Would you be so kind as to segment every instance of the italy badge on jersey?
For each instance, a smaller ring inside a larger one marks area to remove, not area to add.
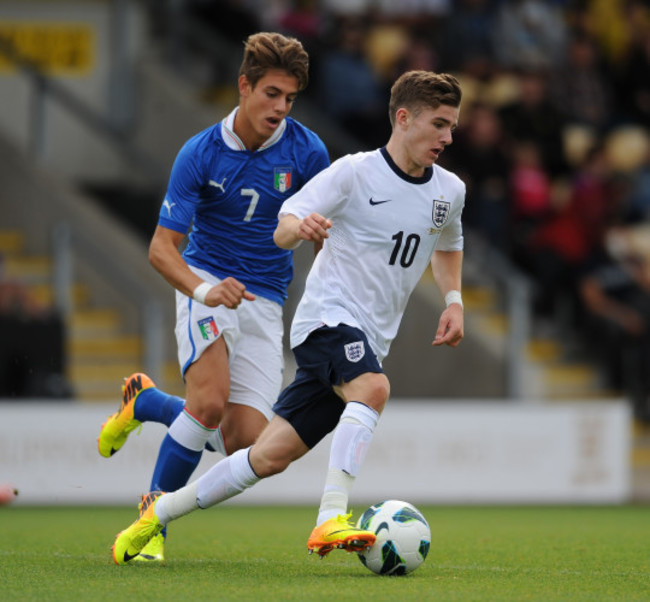
[[[201,333],[203,339],[207,340],[216,339],[218,336],[219,332],[213,317],[208,317],[198,321],[198,326]]]
[[[291,183],[292,169],[289,167],[276,167],[274,170],[274,188],[278,191],[282,193],[286,191],[291,188]]]

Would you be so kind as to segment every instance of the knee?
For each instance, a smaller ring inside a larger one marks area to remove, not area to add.
[[[264,478],[278,474],[284,471],[288,467],[291,462],[289,459],[282,457],[256,453],[254,446],[251,450],[249,459],[252,467],[257,476]]]
[[[203,425],[210,427],[215,427],[219,425],[223,417],[224,411],[224,404],[222,400],[212,398],[203,400],[192,399],[191,402],[188,396],[186,407],[187,412],[195,419]]]
[[[366,399],[363,401],[378,412],[381,413],[390,396],[390,384],[387,378],[384,374],[376,374],[372,373],[368,379],[366,391]]]

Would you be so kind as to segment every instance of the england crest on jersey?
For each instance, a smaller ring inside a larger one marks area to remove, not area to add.
[[[346,357],[348,361],[355,363],[361,360],[365,355],[365,346],[363,341],[356,341],[358,342],[349,343],[344,346],[345,352]]]
[[[276,167],[274,170],[274,189],[282,193],[286,191],[291,188],[292,174],[292,169],[289,167]]]
[[[450,208],[451,203],[449,202],[438,200],[434,200],[433,209],[433,214],[432,216],[434,225],[439,228],[443,226],[446,222],[448,218],[449,214]]]

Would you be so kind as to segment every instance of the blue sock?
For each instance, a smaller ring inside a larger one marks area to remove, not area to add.
[[[165,435],[158,454],[149,491],[175,491],[186,485],[201,459],[201,451],[196,452],[184,447],[169,435]],[[163,537],[167,538],[167,526],[162,531]]]
[[[144,423],[149,421],[161,423],[169,427],[171,424],[184,408],[185,402],[182,398],[168,394],[156,388],[152,387],[144,390],[140,392],[134,406],[134,419]]]
[[[167,434],[162,442],[152,478],[150,490],[158,490],[168,492],[175,491],[187,484],[191,475],[201,459],[202,451],[194,451],[184,447]]]
[[[150,487],[150,491],[158,490],[167,492],[175,491],[187,484],[191,475],[201,459],[202,451],[196,452],[188,449],[177,442],[167,433],[161,445]],[[167,532],[166,526],[162,531],[162,535],[166,538]]]

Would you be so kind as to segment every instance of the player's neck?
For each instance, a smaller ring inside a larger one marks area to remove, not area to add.
[[[233,131],[241,141],[246,149],[250,151],[256,151],[262,146],[266,139],[261,136],[256,132],[247,118],[244,111],[240,110],[236,113],[233,125]]]
[[[419,165],[412,160],[403,145],[402,145],[392,137],[391,137],[386,145],[386,150],[397,167],[406,174],[412,177],[422,177],[425,173],[426,167]]]

